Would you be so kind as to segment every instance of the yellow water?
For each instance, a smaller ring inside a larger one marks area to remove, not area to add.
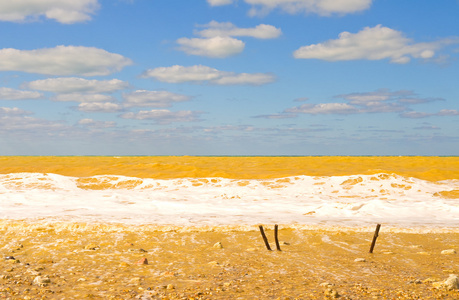
[[[339,176],[361,174],[394,173],[402,176],[411,177],[432,181],[437,181],[451,179],[459,179],[459,157],[350,157],[346,156],[316,157],[212,157],[178,156],[124,157],[73,157],[49,156],[37,157],[9,156],[0,158],[0,174],[17,173],[21,172],[50,173],[76,177],[88,177],[98,175],[120,175],[132,177],[160,179],[218,177],[240,179],[268,179],[302,175],[317,176]]]

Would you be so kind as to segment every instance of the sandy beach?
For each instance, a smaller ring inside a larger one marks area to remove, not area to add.
[[[0,225],[0,299],[295,299],[459,299],[459,291],[444,284],[451,274],[459,275],[459,260],[456,253],[459,242],[459,231],[395,230],[382,226],[373,254],[368,253],[374,228],[336,228],[331,227],[299,228],[279,228],[280,251],[267,251],[257,226],[237,227],[174,227],[99,225],[40,222],[31,223],[3,220]],[[272,248],[276,249],[273,236],[273,225],[264,225]]]

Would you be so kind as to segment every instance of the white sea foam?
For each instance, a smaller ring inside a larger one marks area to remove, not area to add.
[[[26,173],[0,175],[0,219],[23,219],[30,220],[46,218],[62,221],[111,222],[131,224],[186,225],[194,226],[280,223],[278,224],[366,226],[377,222],[400,227],[428,226],[433,227],[459,227],[459,200],[438,196],[438,192],[459,190],[459,180],[451,180],[437,183],[387,174],[319,177],[299,176],[268,180],[243,180],[216,178],[159,180],[114,176],[97,176],[82,179],[52,174]]]

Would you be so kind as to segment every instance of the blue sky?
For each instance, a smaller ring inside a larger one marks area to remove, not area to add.
[[[458,155],[459,145],[459,1],[335,0],[196,0],[192,1],[124,0],[22,0],[0,2],[0,155]]]

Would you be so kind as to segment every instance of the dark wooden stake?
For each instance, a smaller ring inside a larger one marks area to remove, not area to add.
[[[373,253],[374,248],[376,243],[376,240],[378,236],[381,225],[382,224],[377,224],[373,239],[370,247],[369,253]]]
[[[268,240],[266,236],[262,225],[259,225],[259,228],[263,239],[267,249],[270,251],[271,251],[271,250]]]
[[[275,224],[274,231],[275,242],[277,251],[281,251],[280,244],[279,246],[278,233],[278,226],[279,225]]]

